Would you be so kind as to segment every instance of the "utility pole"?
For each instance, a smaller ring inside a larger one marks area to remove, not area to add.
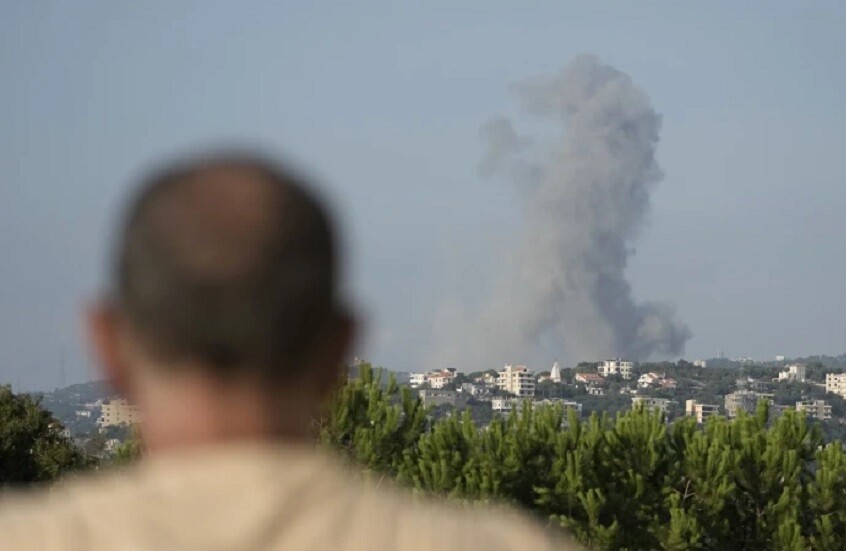
[[[60,354],[59,377],[59,389],[65,388],[67,386],[66,375],[66,350],[62,346]]]

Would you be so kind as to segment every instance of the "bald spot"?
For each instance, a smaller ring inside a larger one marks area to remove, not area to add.
[[[193,172],[165,193],[151,206],[150,219],[151,226],[164,237],[174,259],[178,259],[185,269],[195,275],[199,280],[216,281],[236,277],[246,277],[260,266],[263,252],[267,251],[272,235],[285,221],[280,219],[279,205],[284,202],[284,190],[276,189],[263,173],[252,168],[230,164],[206,166]]]
[[[241,369],[259,369],[275,375],[301,361],[335,303],[336,271],[335,251],[329,220],[321,205],[300,180],[272,164],[256,159],[221,158],[174,165],[148,181],[130,208],[117,256],[116,293],[121,310],[151,353],[163,360],[199,360],[222,372],[236,373]]]

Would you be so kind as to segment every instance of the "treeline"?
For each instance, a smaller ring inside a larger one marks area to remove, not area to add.
[[[824,445],[819,429],[792,411],[770,421],[765,403],[755,413],[731,421],[716,416],[699,428],[689,417],[668,425],[659,414],[642,410],[620,413],[616,417],[593,415],[584,421],[555,407],[534,409],[527,404],[521,413],[495,419],[486,428],[477,427],[465,414],[434,421],[408,389],[392,383],[380,384],[381,372],[362,364],[359,377],[346,382],[320,426],[320,439],[373,474],[394,476],[398,483],[416,490],[462,500],[503,500],[528,509],[555,525],[569,529],[581,542],[598,549],[706,549],[771,550],[846,549],[846,450],[838,443]]]

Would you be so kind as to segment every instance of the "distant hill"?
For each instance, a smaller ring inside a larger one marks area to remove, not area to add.
[[[116,395],[106,383],[101,381],[77,384],[50,392],[32,394],[39,399],[42,406],[53,414],[64,426],[70,430],[72,436],[79,436],[88,435],[97,428],[96,421],[100,414],[100,408],[97,403],[107,401]]]
[[[807,356],[809,357],[791,359],[790,363],[800,363],[808,365],[819,364],[827,368],[838,369],[846,368],[846,354],[842,354],[838,356],[818,355]]]
[[[828,369],[846,369],[846,354],[842,354],[837,356],[819,355],[813,355],[802,357],[785,358],[784,360],[776,360],[754,359],[745,363],[734,359],[724,358],[711,358],[707,359],[707,364],[709,368],[737,368],[746,365],[757,365],[769,367],[780,368],[793,363],[808,365],[818,365]]]

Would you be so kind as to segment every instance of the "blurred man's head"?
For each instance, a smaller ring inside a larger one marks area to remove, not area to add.
[[[335,381],[350,339],[351,324],[340,304],[338,294],[338,258],[331,222],[322,205],[299,177],[267,161],[248,156],[227,155],[204,157],[167,166],[144,182],[128,209],[116,249],[110,299],[91,318],[92,336],[102,365],[121,389],[139,402],[160,401],[146,394],[168,392],[163,389],[191,381],[192,388],[201,385],[224,391],[224,400],[239,388],[255,391],[254,400],[279,402],[297,396],[302,401],[318,402]]]

